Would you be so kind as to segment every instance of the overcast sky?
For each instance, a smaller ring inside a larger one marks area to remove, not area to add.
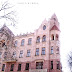
[[[67,55],[70,50],[72,50],[72,43],[71,45],[72,41],[72,31],[71,33],[72,29],[72,4],[71,0],[9,0],[9,4],[10,3],[14,5],[14,10],[16,11],[17,19],[17,24],[16,28],[10,27],[9,27],[13,32],[16,36],[16,34],[31,32],[34,32],[34,30],[38,29],[38,28],[41,24],[44,19],[46,18],[48,21],[50,17],[55,13],[57,17],[60,24],[60,28],[61,32],[60,36],[61,48],[61,59],[63,67],[64,72],[69,72],[69,68],[67,68],[67,61],[66,63],[67,59]],[[0,20],[1,24],[7,23],[6,21],[2,20]],[[0,3],[4,2],[6,0],[0,0],[1,1]]]

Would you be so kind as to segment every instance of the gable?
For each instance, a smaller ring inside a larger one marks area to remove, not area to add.
[[[56,25],[55,25],[49,30],[51,31],[52,30],[56,30],[60,31]]]

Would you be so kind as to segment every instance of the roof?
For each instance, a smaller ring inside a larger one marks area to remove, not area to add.
[[[55,25],[49,30],[51,31],[52,30],[56,30],[60,31],[56,25]]]

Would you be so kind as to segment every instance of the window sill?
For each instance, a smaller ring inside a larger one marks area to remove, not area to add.
[[[32,57],[30,56],[25,56],[28,57]]]
[[[20,57],[18,58],[22,58],[24,57]]]
[[[31,44],[26,44],[29,45],[33,45]]]
[[[34,56],[38,56],[40,55],[36,55]]]
[[[45,54],[40,54],[43,55],[47,55]]]
[[[42,41],[43,43],[47,41]]]
[[[59,70],[61,69],[56,69]]]
[[[58,54],[60,53],[55,53]]]
[[[39,43],[41,42],[37,42],[35,43]]]
[[[23,46],[25,45],[21,45],[19,46]]]
[[[50,55],[53,55],[55,53],[50,53]]]

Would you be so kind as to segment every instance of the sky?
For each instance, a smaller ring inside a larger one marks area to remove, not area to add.
[[[72,1],[70,0],[9,0],[7,1],[13,5],[15,6],[12,8],[12,9],[16,11],[16,19],[17,23],[15,28],[11,26],[8,27],[13,31],[13,32],[15,35],[20,34],[26,33],[33,32],[37,29],[38,29],[44,19],[46,18],[47,22],[51,16],[55,13],[57,17],[60,24],[60,31],[61,29],[60,38],[60,43],[61,41],[60,45],[61,43],[60,47],[61,55],[61,60],[63,68],[63,71],[65,72],[69,72],[69,68],[67,66],[68,53],[71,51],[72,51],[72,44],[71,46],[72,40],[72,32],[71,34],[72,28]],[[0,25],[1,27],[5,22],[6,24],[9,22],[3,19],[1,20],[0,21],[1,24]],[[0,0],[0,5],[4,2],[8,0]],[[2,13],[4,12],[0,13],[0,15],[4,14]]]

